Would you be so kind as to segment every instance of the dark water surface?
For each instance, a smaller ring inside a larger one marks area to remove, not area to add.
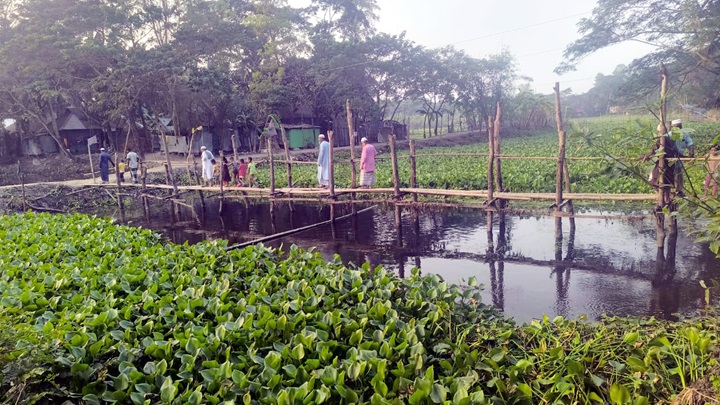
[[[703,279],[709,285],[720,281],[720,263],[705,245],[696,244],[681,225],[678,233],[660,253],[656,247],[655,221],[644,212],[584,212],[594,218],[576,218],[573,230],[567,218],[562,220],[562,241],[556,243],[555,218],[541,215],[489,215],[480,210],[463,210],[419,211],[404,209],[401,213],[402,226],[399,231],[395,225],[395,209],[386,207],[378,207],[353,218],[322,226],[268,243],[272,246],[295,244],[304,248],[314,248],[328,259],[339,253],[345,263],[382,265],[404,278],[416,266],[424,273],[436,273],[451,283],[462,283],[472,276],[485,285],[483,300],[504,310],[507,315],[523,322],[546,315],[576,318],[584,314],[590,319],[598,319],[602,314],[617,315],[654,316],[665,319],[676,319],[678,315],[691,315],[704,305],[704,291],[698,282]],[[272,217],[268,204],[225,203],[223,216],[217,215],[217,202],[208,206],[201,226],[186,212],[181,212],[180,220],[173,221],[168,209],[153,207],[150,222],[135,218],[130,224],[146,226],[165,234],[171,241],[195,243],[206,239],[223,238],[233,243],[242,242],[320,222],[330,218],[330,207],[296,203],[294,213],[285,205],[276,205]],[[346,208],[337,207],[337,216],[348,213]],[[611,219],[601,218],[608,215],[624,217]]]

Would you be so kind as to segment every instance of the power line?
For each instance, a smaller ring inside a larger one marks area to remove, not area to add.
[[[587,11],[585,12],[576,14],[545,21],[529,25],[506,30],[484,35],[455,42],[449,43],[440,47],[455,45],[474,41],[487,38],[512,32],[520,31],[541,26],[591,13],[591,11]],[[370,61],[361,62],[330,68],[319,70],[318,73],[333,71],[342,69],[370,64],[377,62],[373,60],[368,60]],[[550,52],[556,50],[555,49],[521,56],[520,57],[530,56]],[[563,47],[558,49],[564,49]]]
[[[481,36],[459,41],[449,44],[450,45],[454,45],[462,43],[470,42],[512,32],[515,32],[527,29],[545,25],[556,22],[568,19],[577,17],[583,15],[589,14],[592,12],[589,11],[545,21],[538,23],[516,28],[511,29]]]

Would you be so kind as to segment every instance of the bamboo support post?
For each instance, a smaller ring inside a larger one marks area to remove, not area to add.
[[[270,155],[270,159],[269,163],[270,167],[270,195],[271,199],[275,192],[276,187],[275,182],[275,178],[274,157],[272,153]],[[268,139],[267,143],[269,150],[272,146],[272,142],[271,139]]]
[[[413,188],[417,188],[416,164],[415,143],[414,139],[409,141],[410,159],[410,168],[411,172],[410,187]],[[413,193],[412,197],[414,202],[418,201],[418,193]]]
[[[330,197],[331,199],[335,198],[335,189],[334,166],[334,139],[332,130],[328,130],[329,154],[328,159],[329,157],[329,185]]]
[[[292,165],[290,157],[289,144],[289,140],[285,128],[281,123],[280,129],[284,147],[285,161],[286,167],[287,187],[292,187]],[[293,210],[292,205],[291,205],[290,209]]]
[[[121,172],[119,165],[120,161],[117,152],[115,155],[115,169],[116,173],[117,195],[117,199],[118,205],[121,215],[124,221],[125,214],[123,202],[121,192],[122,194],[121,185],[121,175],[124,175],[124,172]]]
[[[500,102],[498,102],[495,120],[493,127],[494,138],[493,140],[494,144],[495,166],[495,174],[496,180],[497,190],[501,192],[505,191],[504,189],[502,176],[501,165],[501,159],[498,157],[501,156],[501,147],[500,134],[502,114],[503,112]]]
[[[21,188],[22,202],[23,211],[27,211],[28,207],[26,196],[25,184],[24,179],[24,174],[22,173],[20,160],[18,160],[18,165],[17,174],[21,184]]]
[[[487,200],[489,205],[493,201],[494,197],[494,169],[495,159],[494,134],[493,121],[492,116],[488,116],[488,146],[489,152],[488,156],[487,183],[488,193]]]
[[[657,194],[656,220],[657,242],[658,249],[664,248],[665,240],[665,214],[664,209],[668,206],[670,198],[670,185],[665,182],[666,177],[665,172],[667,165],[665,150],[665,135],[668,131],[665,127],[666,119],[666,101],[668,85],[668,76],[666,67],[661,64],[661,82],[660,105],[660,114],[661,126],[658,131],[659,144],[659,148],[661,152],[658,163],[659,182],[659,186]]]
[[[237,149],[236,142],[236,136],[234,132],[231,136],[231,142],[233,150],[233,157],[235,162],[239,162]]]
[[[225,164],[224,153],[222,149],[219,152],[220,161],[215,164],[220,164],[220,173],[219,180],[220,194],[219,209],[219,213],[221,216],[223,212],[224,198],[224,178]]]
[[[146,220],[149,220],[149,205],[147,195],[147,169],[145,166],[143,161],[140,162],[141,178],[141,189],[143,205],[144,212]]]
[[[193,170],[195,179],[198,186],[202,186],[203,185],[203,181],[201,180],[200,175],[198,169],[196,160],[193,157]],[[198,194],[200,198],[203,215],[204,215],[205,209],[205,204],[204,193],[202,190],[198,190]]]
[[[560,211],[563,203],[562,198],[562,192],[572,193],[568,162],[566,154],[566,133],[564,130],[564,124],[562,116],[560,93],[560,86],[559,82],[556,82],[554,87],[555,99],[556,121],[558,131],[559,141],[558,166],[556,174],[556,192],[560,199],[556,198],[556,211]],[[574,212],[572,201],[568,201],[567,206],[570,213]],[[565,184],[564,185],[563,190],[558,191],[558,180]],[[574,227],[574,219],[570,219],[571,227]],[[558,179],[558,174],[561,179]]]
[[[389,137],[389,141],[391,156],[392,167],[392,171],[394,187],[394,192],[393,199],[397,200],[401,199],[399,174],[398,167],[395,135],[391,134]]]
[[[356,141],[356,137],[354,132],[353,117],[349,99],[346,102],[346,112],[348,127],[350,143],[350,151],[351,159],[350,157],[351,171],[351,188],[357,188],[357,178],[356,155],[355,145]],[[350,196],[351,200],[353,203],[351,207],[352,212],[353,216],[357,214],[357,209],[354,203],[357,195],[353,192]]]

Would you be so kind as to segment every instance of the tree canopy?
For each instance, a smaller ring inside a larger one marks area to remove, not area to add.
[[[418,45],[404,35],[379,33],[375,27],[378,7],[375,0],[314,0],[309,8],[293,8],[284,0],[0,0],[0,112],[4,118],[16,119],[24,136],[40,128],[60,142],[56,120],[61,110],[68,106],[79,107],[98,125],[104,128],[129,127],[138,146],[144,147],[160,117],[171,118],[177,135],[190,134],[190,129],[205,124],[221,137],[238,128],[251,140],[257,137],[269,114],[277,114],[284,122],[316,124],[328,129],[343,123],[345,100],[351,100],[357,125],[396,119],[401,105],[409,101],[422,103],[437,134],[438,117],[459,114],[477,128],[515,77],[512,58],[508,53],[483,59],[474,58],[454,48],[430,49]]]
[[[574,69],[583,58],[601,49],[628,41],[634,41],[654,46],[656,50],[634,60],[628,67],[629,81],[636,87],[632,90],[636,95],[642,90],[657,87],[658,66],[662,63],[666,65],[672,77],[677,78],[678,82],[696,84],[712,82],[717,84],[720,74],[720,0],[680,0],[671,2],[663,0],[599,0],[590,17],[582,19],[578,25],[581,38],[568,45],[565,51],[563,63],[555,70],[560,74]],[[710,106],[720,106],[720,95],[717,91],[718,86],[695,86],[698,91],[696,102]]]

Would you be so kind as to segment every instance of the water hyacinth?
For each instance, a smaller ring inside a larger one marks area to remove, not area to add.
[[[505,319],[494,309],[483,304],[473,278],[463,287],[448,285],[435,275],[422,276],[416,269],[408,279],[400,279],[380,268],[348,268],[338,259],[328,262],[314,252],[293,248],[285,253],[260,246],[227,252],[224,240],[188,245],[168,244],[152,231],[116,225],[110,220],[80,215],[25,214],[3,217],[0,223],[0,327],[1,400],[13,403],[31,403],[39,397],[76,403],[277,404],[342,403],[405,404],[534,403],[649,403],[684,395],[714,395],[718,322],[713,316],[677,323],[610,318],[596,324],[548,318],[519,326]]]

